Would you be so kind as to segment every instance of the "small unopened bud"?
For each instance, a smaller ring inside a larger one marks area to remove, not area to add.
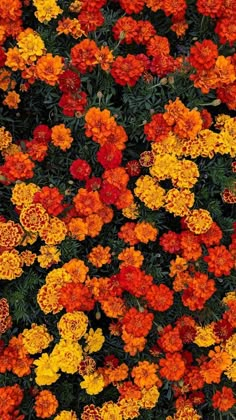
[[[126,34],[125,31],[121,31],[119,36],[119,40],[123,40],[124,39]]]
[[[193,37],[192,39],[193,41],[197,41],[198,37]]]
[[[74,181],[73,180],[69,180],[68,183],[68,184],[73,185],[74,183]]]
[[[55,186],[53,184],[49,184],[49,187],[52,188]]]
[[[169,76],[168,79],[168,83],[171,85],[175,84],[174,83],[174,77],[173,76]]]
[[[64,194],[66,195],[64,196],[68,196],[71,195],[71,190],[70,189],[66,189]]]
[[[100,320],[101,318],[101,312],[99,311],[97,311],[95,315],[96,320]]]
[[[166,78],[162,78],[160,81],[161,86],[162,85],[166,85],[168,83],[168,79],[165,77]]]
[[[149,113],[150,111],[150,115],[152,115],[156,112],[155,111],[154,109],[150,109]]]
[[[216,100],[212,101],[211,105],[214,106],[219,106],[221,104],[221,100],[219,99],[214,99]]]
[[[103,96],[103,93],[100,91],[97,92],[97,96],[100,100]]]

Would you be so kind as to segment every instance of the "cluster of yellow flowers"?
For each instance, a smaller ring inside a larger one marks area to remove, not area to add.
[[[62,13],[63,11],[58,5],[56,1],[57,0],[33,0],[33,4],[36,8],[35,16],[36,16],[39,22],[43,23],[47,23],[58,16],[58,15]]]

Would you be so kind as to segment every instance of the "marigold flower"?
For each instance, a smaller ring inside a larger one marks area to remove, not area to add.
[[[12,136],[10,132],[6,130],[7,129],[3,126],[1,127],[0,128],[0,149],[1,151],[7,148],[11,145],[12,141]]]
[[[159,113],[157,114],[153,114],[150,122],[144,125],[144,132],[148,141],[161,142],[164,138],[168,136],[170,129],[165,120],[163,117],[163,114]]]
[[[51,136],[52,142],[54,145],[54,146],[58,147],[63,151],[65,151],[70,148],[73,141],[73,139],[71,135],[71,131],[68,127],[67,129],[64,124],[60,124],[52,127]]]
[[[67,228],[64,222],[58,218],[56,217],[51,217],[49,220],[48,224],[40,230],[40,235],[41,239],[43,239],[47,245],[56,245],[60,243],[65,239],[67,232]]]
[[[71,219],[68,226],[68,229],[72,236],[73,237],[80,241],[83,241],[88,233],[88,226],[86,222],[81,218],[76,217]]]
[[[86,393],[90,395],[96,395],[100,393],[103,390],[104,386],[104,380],[102,375],[95,371],[96,372],[86,375],[84,375],[83,380],[80,384],[81,388],[84,389],[85,389]]]
[[[174,292],[171,290],[166,286],[164,284],[158,285],[153,284],[151,286],[147,292],[145,297],[149,306],[154,310],[162,312],[167,310],[172,306],[173,302],[173,298]]]
[[[22,336],[23,344],[26,350],[29,354],[33,354],[40,353],[49,346],[50,343],[53,339],[53,337],[49,334],[47,329],[45,325],[38,325],[34,323],[31,325],[31,329],[24,329],[22,333]]]
[[[101,302],[101,305],[102,309],[106,315],[107,317],[114,318],[119,318],[123,316],[125,312],[125,304],[123,300],[119,297],[113,297],[111,296],[110,298]]]
[[[36,8],[35,15],[40,23],[47,23],[52,19],[56,18],[57,16],[63,12],[63,10],[57,5],[57,1],[55,0],[33,0],[33,3]]]
[[[57,325],[58,325],[58,329],[61,336],[66,340],[72,340],[76,341],[78,340],[85,335],[87,329],[88,323],[88,318],[83,312],[79,311],[75,311],[73,312],[64,314],[60,319]]]
[[[94,308],[95,302],[93,298],[90,290],[84,284],[80,283],[69,282],[64,284],[61,288],[59,292],[59,303],[65,308],[67,312],[72,312],[76,310],[79,311],[90,311]]]
[[[77,420],[77,416],[75,412],[71,410],[71,411],[62,410],[54,419],[55,420]]]
[[[168,232],[163,234],[160,238],[159,242],[164,251],[171,253],[179,253],[177,252],[181,250],[180,238],[179,234],[176,233],[172,231],[168,231]]]
[[[95,407],[94,404],[92,404],[84,406],[83,411],[81,416],[81,420],[91,420],[89,419],[93,418],[97,420],[102,420],[102,418],[100,414],[100,409],[99,407]]]
[[[12,319],[9,313],[9,306],[8,302],[5,298],[1,298],[0,301],[0,332],[1,336],[3,334],[11,327],[12,323]]]
[[[35,164],[29,159],[29,155],[22,152],[18,152],[13,155],[6,156],[4,165],[2,166],[1,167],[1,171],[4,176],[11,182],[13,182],[17,180],[23,180],[27,179],[32,178],[34,174],[33,171]]]
[[[141,252],[141,251],[133,249],[135,248],[133,247],[129,247],[131,248],[126,248],[120,253],[119,253],[117,258],[121,261],[122,261],[120,264],[120,268],[130,266],[139,267],[137,268],[141,267],[143,262],[144,258]]]
[[[158,387],[160,387],[162,383],[158,377],[158,384],[155,385],[148,389],[144,388],[142,390],[142,397],[139,401],[139,403],[140,407],[149,410],[155,407],[158,401],[160,394],[159,390],[158,392]]]
[[[157,181],[152,177],[148,175],[144,175],[139,178],[136,182],[136,187],[134,190],[135,195],[142,201],[143,201],[145,205],[153,210],[157,210],[163,206],[164,205],[165,195],[165,190],[161,187],[159,185]]]
[[[52,246],[46,245],[40,247],[40,253],[37,257],[40,267],[44,268],[48,268],[52,266],[50,265],[57,264],[60,260],[61,253],[60,251],[56,246]]]
[[[28,207],[27,206],[33,203],[33,199],[36,192],[40,191],[40,188],[35,184],[31,183],[27,184],[23,182],[19,182],[21,183],[16,183],[12,189],[12,195],[11,199],[12,203],[16,205],[19,209],[20,208],[24,206]]]
[[[29,206],[25,207],[21,210],[20,217],[20,222],[22,225],[27,231],[36,232],[40,231],[42,228],[47,226],[49,221],[49,217],[46,211],[42,205],[40,204],[30,204]]]
[[[102,247],[101,245],[97,245],[99,246],[93,248],[92,250],[88,255],[88,260],[96,267],[102,267],[102,265],[106,264],[110,264],[111,260],[111,256],[110,252],[111,248],[109,247]]]
[[[2,103],[7,106],[11,109],[18,109],[18,105],[21,101],[20,96],[17,92],[13,91],[9,91],[11,92],[8,92],[4,99]]]
[[[190,49],[190,53],[189,60],[192,65],[197,69],[200,70],[204,70],[202,69],[208,70],[214,66],[217,58],[218,56],[218,49],[216,44],[210,40],[204,39],[202,43],[201,43],[197,41]]]
[[[168,191],[165,198],[165,209],[171,213],[174,213],[175,216],[186,216],[189,214],[190,210],[194,203],[194,194],[189,191],[191,190],[186,189],[178,190],[174,188]]]
[[[80,73],[84,74],[93,70],[93,69],[96,64],[96,58],[95,56],[99,49],[95,42],[95,41],[88,39],[84,39],[84,40],[72,47],[70,52],[71,56],[72,64]]]
[[[34,365],[36,365],[35,372],[36,376],[35,381],[38,386],[50,385],[58,380],[57,379],[61,376],[53,369],[50,357],[47,353],[43,353],[40,358],[34,361]]]
[[[38,33],[29,28],[26,29],[19,34],[17,39],[17,43],[19,50],[19,52],[24,61],[29,63],[30,64],[35,61],[36,61],[38,57],[42,56],[45,50],[45,46],[44,42]]]
[[[97,161],[106,169],[113,169],[120,166],[122,159],[122,153],[114,144],[110,143],[105,143],[104,145],[100,147],[99,151],[97,153]]]
[[[131,375],[134,379],[134,383],[141,389],[145,388],[149,389],[157,383],[158,383],[159,379],[156,373],[158,368],[158,365],[153,363],[149,363],[148,361],[140,361],[137,366],[134,367],[131,372]]]
[[[209,212],[207,210],[201,209],[197,209],[199,210],[192,210],[186,218],[185,221],[190,231],[195,233],[196,234],[202,234],[207,232],[210,228],[213,222]]]
[[[222,412],[227,411],[232,407],[233,407],[236,402],[236,400],[234,396],[233,391],[231,388],[224,386],[223,386],[221,390],[222,391],[216,391],[212,398],[212,403],[213,407],[218,409]]]
[[[123,319],[122,320],[123,327],[127,333],[129,333],[134,336],[137,337],[143,337],[147,336],[150,331],[152,327],[152,323],[154,318],[153,314],[145,310],[142,312],[139,311],[135,308],[130,308],[126,313]]]
[[[144,71],[144,66],[142,62],[136,58],[135,57],[134,55],[129,54],[125,57],[118,56],[115,60],[112,65],[112,67],[110,72],[116,83],[117,83],[123,86],[127,85],[132,87],[133,86],[137,83],[138,79],[140,78]]]
[[[82,360],[83,356],[82,349],[81,345],[74,341],[67,340],[61,339],[55,346],[50,355],[50,361],[52,368],[56,371],[61,370],[61,371],[69,374],[73,374],[77,372],[78,366]]]
[[[73,199],[77,212],[82,216],[88,216],[94,213],[95,213],[102,208],[102,204],[97,191],[88,191],[84,188],[80,188],[77,193]]]
[[[46,390],[43,390],[39,392],[39,393],[35,398],[35,403],[34,407],[37,417],[46,418],[47,418],[53,415],[56,411],[58,406],[58,402],[55,396],[50,391]]]
[[[229,275],[235,264],[234,258],[224,245],[220,245],[208,249],[208,255],[204,257],[204,261],[206,261],[208,265],[208,270],[213,273],[216,277],[219,277],[223,275]]]
[[[64,206],[62,205],[62,201],[64,197],[59,191],[57,187],[53,187],[43,186],[40,191],[35,193],[33,200],[34,203],[40,203],[45,209],[49,215],[56,216],[61,213],[64,209]]]
[[[21,276],[23,274],[22,265],[22,261],[18,251],[14,250],[12,251],[4,251],[0,256],[0,276],[1,280],[10,280],[10,281],[16,278]]]
[[[93,330],[91,327],[86,335],[85,333],[84,339],[85,337],[86,344],[84,348],[84,350],[90,354],[91,353],[99,351],[102,347],[104,342],[105,342],[105,338],[103,335],[102,329],[100,328],[95,329],[97,330]]]
[[[176,352],[174,353],[166,353],[166,357],[160,360],[159,364],[161,365],[160,373],[163,377],[170,381],[176,381],[180,380],[183,376],[185,372],[185,364],[183,359],[180,353]]]
[[[200,347],[208,347],[214,344],[215,344],[216,340],[217,339],[215,334],[214,333],[213,326],[210,324],[203,327],[197,326],[196,329],[197,334],[194,340],[194,343],[198,345]]]
[[[19,223],[14,223],[14,222],[10,220],[6,222],[0,222],[0,246],[6,248],[10,249],[19,246],[23,238],[24,234],[24,232],[22,228]]]

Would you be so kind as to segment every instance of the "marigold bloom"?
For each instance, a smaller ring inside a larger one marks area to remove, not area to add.
[[[145,388],[149,389],[157,383],[158,383],[159,379],[156,373],[157,373],[158,365],[153,363],[149,363],[148,361],[140,361],[137,366],[134,367],[131,372],[131,375],[134,379],[134,383],[141,389]]]
[[[170,130],[170,128],[163,117],[163,114],[159,113],[157,114],[153,114],[150,122],[144,125],[144,132],[148,141],[160,142],[166,137],[167,137]]]
[[[22,401],[24,396],[24,392],[23,391],[18,384],[14,384],[16,385],[9,386],[5,386],[1,387],[0,392],[0,401],[1,399],[0,408],[0,415],[5,419],[13,419],[14,413],[20,413],[17,409],[20,405]],[[22,420],[24,419],[24,416],[19,416],[19,418],[17,414],[17,419]]]
[[[35,164],[29,159],[29,155],[22,152],[18,152],[13,155],[6,156],[4,165],[2,166],[1,167],[1,173],[11,182],[13,182],[17,180],[23,180],[27,179],[32,178],[34,174],[33,171]]]
[[[236,402],[236,400],[234,396],[233,391],[231,388],[224,386],[223,386],[221,390],[222,391],[216,391],[212,398],[212,404],[214,408],[218,408],[221,412],[227,411],[232,407],[233,407]]]
[[[99,351],[102,347],[104,342],[105,342],[105,338],[103,335],[102,329],[100,328],[95,329],[97,330],[93,330],[93,328],[90,328],[87,334],[85,334],[84,339],[85,337],[86,344],[84,348],[84,350],[90,354],[91,353]]]
[[[80,283],[69,282],[64,284],[61,288],[59,292],[59,303],[65,308],[67,312],[72,312],[76,310],[79,311],[90,311],[94,308],[95,302],[93,298],[90,290],[84,284]]]
[[[84,188],[80,188],[77,193],[73,199],[77,212],[82,216],[88,216],[94,213],[95,213],[102,208],[102,204],[97,191],[88,191]]]
[[[34,323],[31,325],[31,329],[24,329],[22,333],[22,336],[23,344],[25,348],[29,354],[33,354],[40,353],[49,346],[50,342],[53,340],[53,337],[49,334],[47,329],[45,325],[38,325]]]
[[[219,245],[223,235],[222,231],[218,225],[214,222],[213,222],[207,232],[203,233],[199,235],[200,242],[202,242],[208,247],[212,246],[213,245]]]
[[[224,245],[219,245],[208,249],[208,255],[204,257],[204,261],[206,261],[208,265],[208,270],[213,273],[216,277],[219,277],[223,275],[229,275],[235,264],[234,258]]]
[[[114,144],[110,143],[105,143],[104,145],[100,147],[99,151],[97,153],[97,161],[106,169],[113,169],[120,166],[122,159],[122,153]]]
[[[9,91],[11,92],[8,92],[4,99],[2,103],[7,106],[11,109],[18,109],[18,105],[21,101],[20,96],[17,92],[13,91]]]
[[[159,339],[157,340],[157,344],[165,351],[163,352],[168,352],[172,353],[174,352],[181,351],[183,347],[183,343],[179,333],[179,329],[175,326],[173,329],[171,325],[166,325],[160,333],[161,335]]]
[[[157,311],[163,312],[167,310],[172,306],[174,297],[173,299],[174,292],[166,286],[163,284],[157,285],[153,284],[151,286],[147,292],[145,297],[149,306],[153,309]]]
[[[85,282],[86,276],[89,270],[88,268],[82,260],[75,258],[73,258],[68,262],[63,265],[63,267],[70,275],[74,283],[80,282],[81,283]]]
[[[91,252],[88,255],[88,260],[96,267],[102,267],[102,265],[106,264],[110,264],[111,260],[111,256],[110,252],[111,248],[109,247],[102,247],[101,245],[97,245],[99,246],[92,248]]]
[[[50,362],[53,370],[57,371],[61,370],[61,371],[69,374],[73,374],[77,372],[79,363],[82,361],[83,356],[82,349],[81,345],[74,341],[67,340],[61,339],[55,346],[52,351],[50,355]]]
[[[54,419],[55,420],[77,420],[77,416],[75,412],[71,410],[71,411],[62,410]],[[81,419],[83,420],[83,418]]]
[[[84,39],[84,40],[72,47],[70,52],[71,56],[72,64],[80,73],[84,74],[93,70],[93,69],[96,64],[96,58],[95,56],[97,52],[98,54],[99,49],[95,42],[95,41],[88,39]]]
[[[58,325],[58,329],[61,336],[66,340],[73,340],[77,341],[78,340],[85,335],[87,329],[88,323],[88,317],[82,312],[78,311],[74,311],[74,312],[64,314],[60,319],[57,325]]]
[[[96,395],[100,393],[103,390],[104,386],[104,380],[102,375],[97,372],[92,373],[87,375],[84,375],[83,380],[80,384],[80,385],[82,389],[85,389],[86,393],[90,395]]]
[[[143,201],[145,205],[153,210],[157,210],[163,206],[164,205],[165,197],[165,190],[161,187],[159,185],[157,181],[152,177],[148,175],[144,175],[139,178],[136,182],[136,187],[134,190],[135,195],[142,201]]]
[[[92,418],[96,419],[97,420],[102,420],[102,418],[100,414],[100,408],[95,406],[94,404],[92,404],[84,406],[83,411],[81,416],[81,420],[89,420]]]
[[[9,314],[9,306],[8,302],[5,298],[1,298],[0,301],[0,332],[1,336],[3,334],[11,327],[12,323],[12,319],[10,315]]]
[[[144,66],[142,62],[136,58],[135,59],[135,55],[128,54],[127,57],[124,57],[118,56],[114,62],[113,61],[112,67],[110,72],[116,83],[117,83],[123,86],[127,85],[132,87],[133,86],[137,83],[138,79],[140,78],[144,71]]]
[[[196,261],[202,254],[202,249],[200,244],[199,237],[190,231],[185,230],[180,233],[179,238],[180,236],[180,242],[182,250],[182,256],[189,261],[189,260],[193,260]]]
[[[68,226],[68,229],[72,236],[73,237],[80,241],[83,241],[88,233],[88,226],[86,222],[86,221],[81,218],[76,217],[71,219]]]
[[[20,222],[22,225],[27,231],[36,232],[40,231],[43,227],[46,227],[49,221],[49,217],[46,211],[42,205],[40,204],[30,204],[29,206],[25,207],[21,210],[20,217]]]
[[[50,385],[58,380],[57,379],[61,376],[57,372],[57,371],[53,369],[50,356],[46,353],[43,353],[40,358],[34,361],[34,365],[36,365],[35,372],[36,376],[35,381],[38,386]]]
[[[210,40],[204,39],[202,43],[201,43],[197,41],[190,49],[190,53],[189,60],[192,65],[197,69],[200,70],[204,70],[202,69],[208,70],[214,66],[217,58],[218,56],[218,49],[216,44]]]
[[[36,395],[34,408],[36,413],[37,417],[46,418],[47,418],[53,415],[56,411],[58,406],[58,402],[55,396],[50,391],[46,390],[41,390],[38,395]]]
[[[160,238],[159,242],[164,251],[171,253],[179,253],[177,252],[181,250],[180,238],[179,234],[176,233],[172,231],[168,231],[168,232],[163,234]]]
[[[46,245],[40,247],[40,253],[37,257],[40,267],[44,268],[48,268],[52,266],[50,265],[57,264],[60,260],[61,253],[59,250],[56,246],[50,246]]]
[[[64,222],[58,218],[56,217],[51,217],[49,220],[48,224],[40,230],[40,235],[41,239],[43,239],[47,245],[56,245],[60,243],[65,239],[67,232],[67,228]]]
[[[62,206],[62,201],[64,197],[59,191],[57,187],[52,187],[44,186],[40,191],[35,193],[33,201],[35,203],[40,203],[45,209],[49,215],[56,216],[62,212],[64,208],[63,204]]]
[[[51,86],[55,86],[58,81],[59,76],[63,71],[63,61],[62,57],[58,56],[54,56],[50,53],[47,53],[47,54],[39,58],[37,61],[35,69],[36,69],[36,74],[38,78]]]
[[[194,343],[198,345],[200,347],[208,347],[214,344],[215,344],[217,338],[215,334],[214,333],[213,326],[210,324],[203,327],[197,326],[196,328],[197,334],[194,340]]]
[[[150,241],[155,241],[157,237],[158,231],[156,228],[149,223],[147,222],[140,222],[135,226],[134,231],[136,236],[139,241],[146,244]]]
[[[161,367],[160,372],[162,376],[163,377],[170,381],[176,381],[180,380],[183,376],[185,371],[185,364],[183,359],[180,353],[176,352],[174,353],[166,353],[166,358],[161,359],[159,363]]]
[[[54,145],[54,146],[58,147],[63,151],[65,151],[70,148],[73,141],[73,137],[71,135],[71,130],[68,128],[63,124],[59,124],[52,127],[51,136],[52,142]]]
[[[22,227],[18,223],[14,223],[14,222],[10,220],[6,222],[0,222],[0,246],[6,248],[10,249],[19,246],[23,238],[24,234]]]
[[[186,216],[189,214],[190,210],[194,203],[194,194],[189,191],[191,190],[186,189],[178,190],[174,188],[168,191],[165,198],[165,209],[171,213],[174,213],[175,216]]]
[[[119,318],[123,316],[125,312],[125,304],[122,298],[118,297],[112,297],[112,296],[106,300],[102,301],[101,304],[102,309],[106,315],[107,317],[114,318]]]
[[[12,251],[4,251],[0,256],[0,276],[1,280],[10,280],[10,281],[16,278],[21,276],[23,274],[22,265],[22,261],[18,252],[18,251],[14,250]]]
[[[187,270],[188,266],[188,263],[186,259],[181,257],[178,255],[177,255],[175,260],[171,260],[170,263],[170,274],[169,272],[170,277],[174,277],[175,275],[183,272]]]
[[[0,149],[1,151],[7,148],[11,145],[12,141],[12,136],[10,132],[6,130],[7,129],[3,126],[1,127],[0,128]]]
[[[153,314],[145,310],[142,312],[139,311],[135,308],[130,308],[126,313],[123,319],[122,320],[123,327],[126,331],[128,333],[136,337],[144,337],[148,334],[152,327],[152,323],[154,318]]]
[[[199,210],[192,210],[186,218],[185,221],[190,231],[195,233],[196,234],[202,234],[207,232],[210,228],[213,222],[212,218],[207,210],[201,209],[197,209]]]
[[[141,251],[133,249],[135,248],[133,247],[129,247],[131,248],[126,248],[120,253],[119,253],[117,258],[121,261],[122,261],[120,264],[120,268],[130,266],[139,267],[137,268],[141,267],[143,262],[144,258],[141,252]]]
[[[19,52],[24,61],[29,63],[30,64],[35,61],[36,61],[38,57],[42,56],[45,50],[45,46],[44,42],[38,33],[29,28],[26,29],[19,34],[17,39],[17,43],[19,50]]]
[[[120,17],[116,22],[112,29],[112,30],[115,40],[122,40],[121,42],[123,43],[130,44],[135,41],[138,33],[138,22],[131,17]]]

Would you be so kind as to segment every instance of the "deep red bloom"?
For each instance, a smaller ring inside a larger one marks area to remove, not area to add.
[[[190,64],[198,70],[202,71],[203,70],[208,70],[214,67],[216,60],[218,56],[218,49],[216,44],[210,40],[204,39],[202,43],[201,43],[197,41],[190,49],[190,53],[189,60]]]
[[[85,188],[89,191],[95,191],[100,189],[101,187],[102,182],[101,178],[97,177],[91,177],[91,178],[86,180]]]
[[[129,176],[138,176],[140,174],[141,170],[141,166],[138,160],[130,160],[126,165],[126,170]]]
[[[100,149],[97,153],[97,159],[100,164],[106,169],[113,169],[119,167],[121,163],[122,159],[122,152],[113,144],[109,143],[105,143]]]
[[[106,181],[104,181],[101,188],[99,192],[100,197],[103,203],[104,203],[108,205],[114,204],[118,198],[121,192],[120,189]]]
[[[224,341],[228,339],[232,334],[234,329],[233,328],[231,324],[225,319],[223,319],[216,322],[213,327],[214,332],[217,336],[220,339]]]
[[[59,106],[63,108],[62,113],[63,111],[63,114],[70,117],[79,116],[80,116],[84,114],[87,103],[87,94],[82,91],[78,91],[80,92],[72,93],[63,93],[63,94],[59,102],[58,101]]]
[[[150,71],[154,74],[158,75],[159,77],[163,77],[172,72],[175,70],[175,61],[173,57],[169,55],[160,53],[154,56],[151,62],[150,69]]]
[[[171,253],[178,253],[176,252],[180,251],[181,247],[180,235],[172,231],[167,231],[169,232],[165,233],[160,237],[159,242],[164,251]]]
[[[94,308],[95,302],[90,291],[87,286],[81,283],[76,283],[70,282],[72,283],[65,283],[60,290],[60,296],[59,301],[61,305],[65,308],[67,312],[80,311],[89,311]]]
[[[60,75],[58,80],[59,88],[63,93],[76,93],[80,87],[81,83],[79,76],[74,72],[72,70],[68,69],[69,70],[66,70]]]
[[[87,34],[92,31],[94,31],[99,27],[103,25],[104,21],[104,17],[100,10],[95,10],[91,11],[87,10],[83,10],[79,13],[78,18],[78,20],[81,26],[81,29]]]
[[[164,118],[162,113],[159,113],[152,115],[151,120],[150,122],[144,125],[144,132],[148,141],[160,142],[165,139],[168,135],[170,128],[167,124]]]
[[[86,160],[85,160],[78,158],[72,163],[69,169],[70,173],[74,179],[82,180],[86,180],[88,179],[90,175],[92,170],[91,167]]]
[[[0,47],[0,68],[4,66],[6,59],[6,55],[2,47]]]
[[[44,124],[40,124],[34,129],[33,134],[33,139],[38,141],[39,142],[44,143],[48,143],[51,139],[51,130],[48,126]]]

